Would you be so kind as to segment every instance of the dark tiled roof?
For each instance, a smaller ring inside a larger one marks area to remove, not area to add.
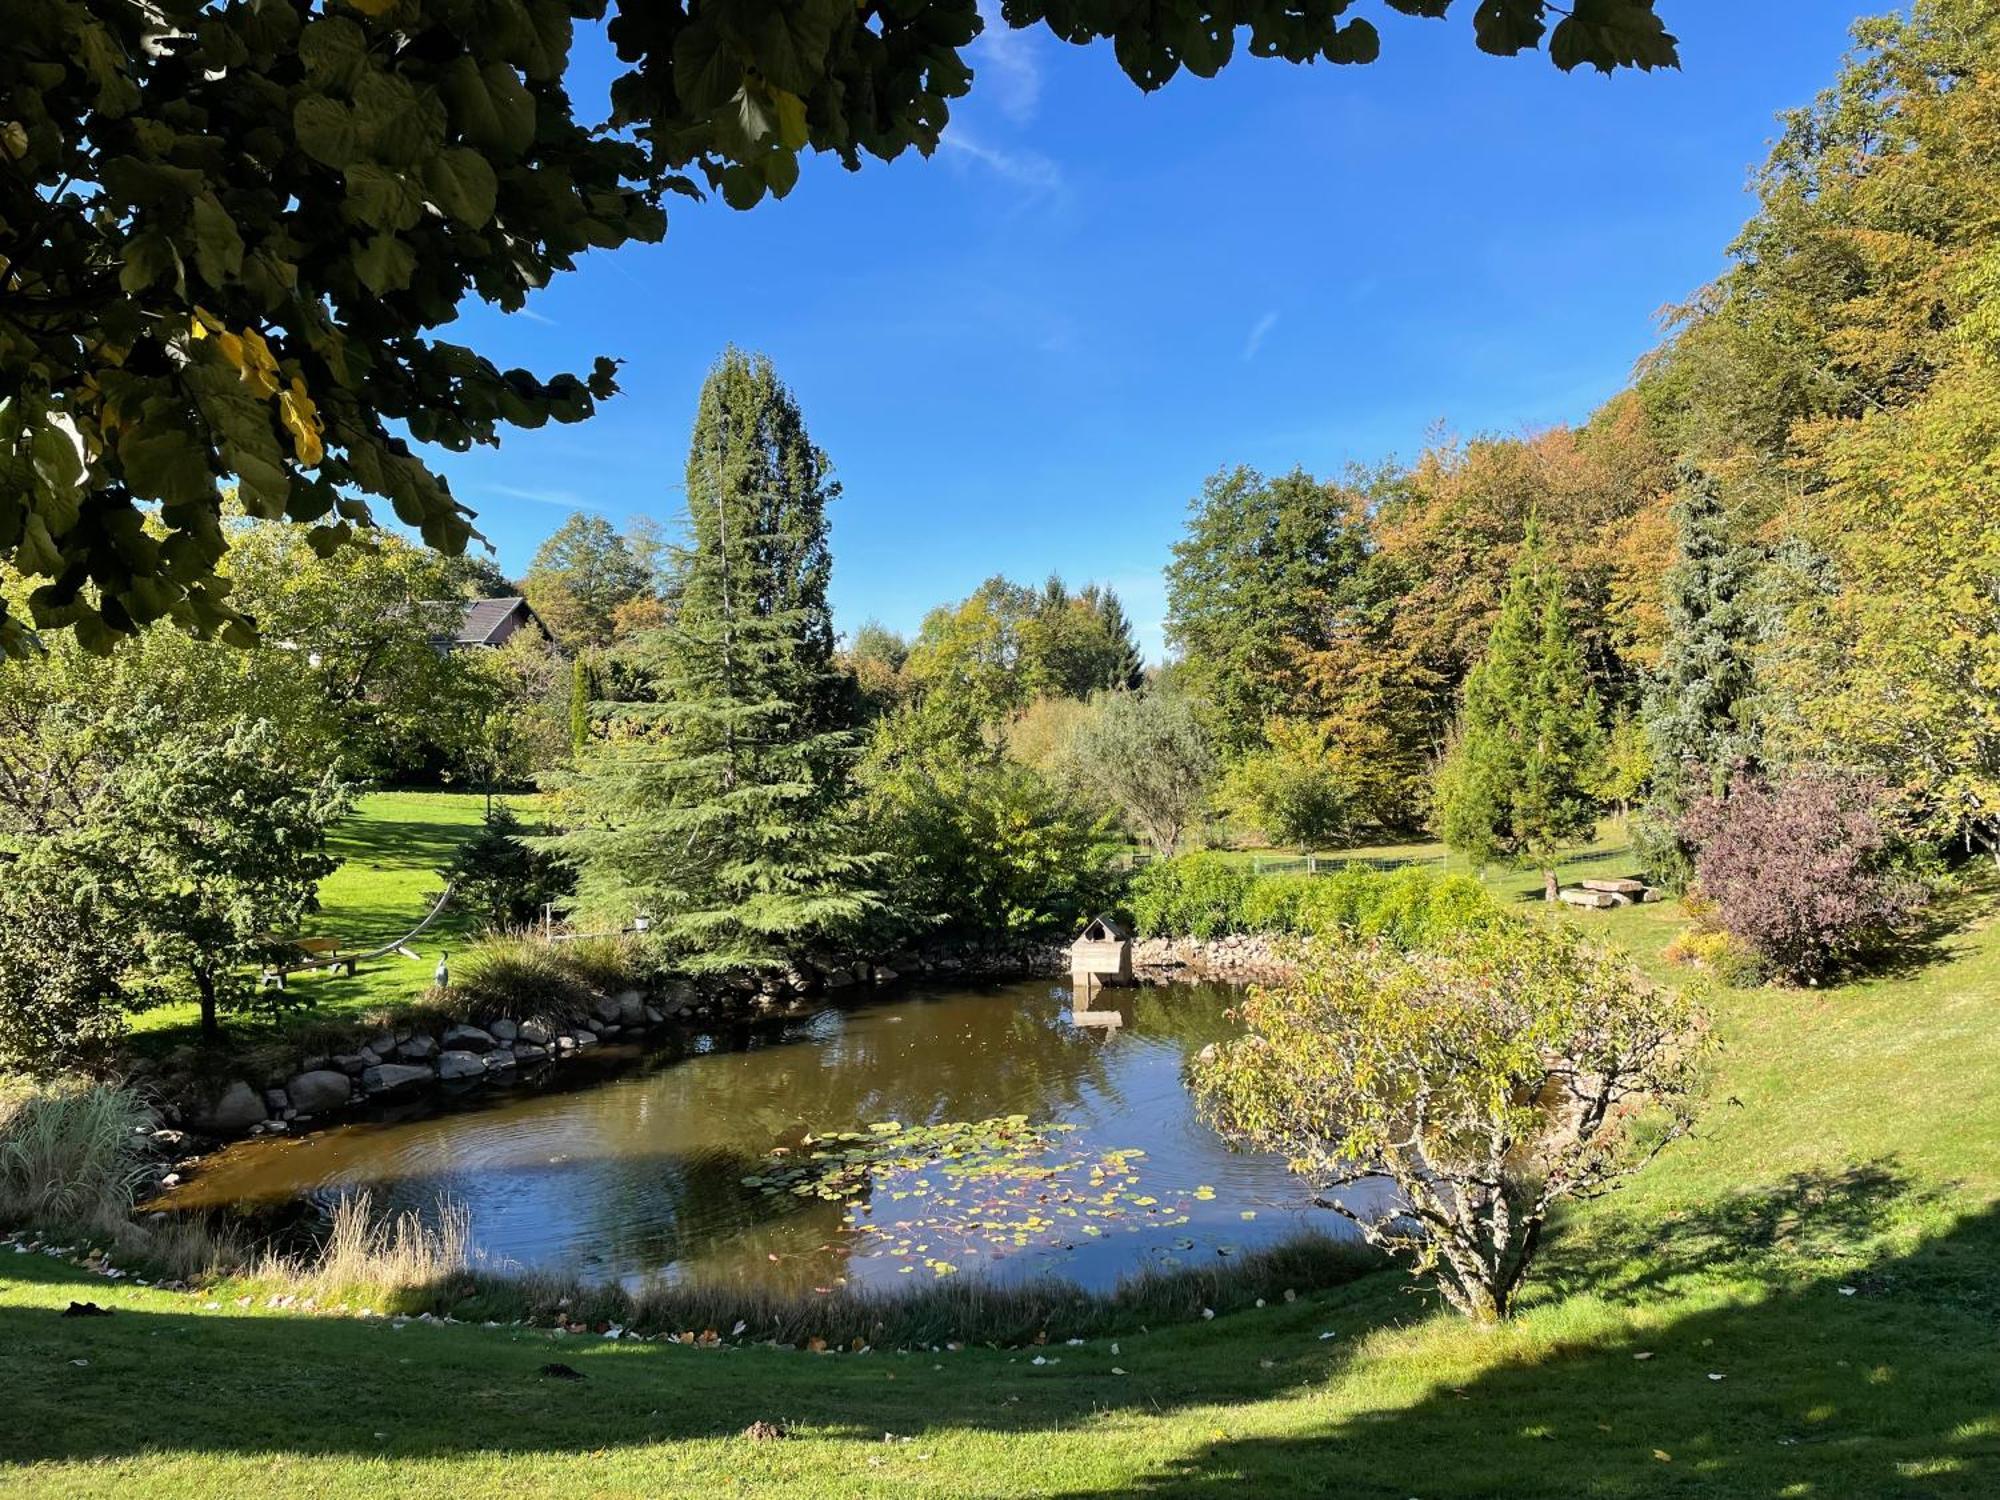
[[[527,608],[524,598],[516,596],[472,600],[466,606],[464,616],[453,642],[459,645],[482,645],[490,643],[494,635],[517,610]]]

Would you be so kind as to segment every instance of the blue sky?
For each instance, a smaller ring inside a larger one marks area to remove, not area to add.
[[[740,214],[716,202],[673,204],[666,242],[591,256],[513,316],[471,307],[454,330],[499,361],[553,373],[605,352],[623,359],[622,394],[588,424],[510,434],[499,450],[435,457],[511,572],[575,508],[678,522],[687,434],[702,375],[728,342],[768,353],[797,394],[846,491],[834,509],[835,616],[844,631],[871,617],[903,630],[993,573],[1111,582],[1125,597],[1150,656],[1160,654],[1161,568],[1204,477],[1228,464],[1334,473],[1350,461],[1413,456],[1432,431],[1513,432],[1587,416],[1658,340],[1658,313],[1712,277],[1751,204],[1744,188],[1784,108],[1806,102],[1832,79],[1854,11],[1836,0],[1658,0],[1684,47],[1681,73],[1562,76],[1541,57],[1493,60],[1471,47],[1468,12],[1442,24],[1383,14],[1384,58],[1370,67],[1298,67],[1241,56],[1214,81],[1186,77],[1145,96],[1118,73],[1108,48],[1070,48],[1044,32],[988,34],[976,47],[977,79],[937,154],[847,172],[831,159],[810,159],[792,196]],[[580,98],[611,65],[587,48]]]

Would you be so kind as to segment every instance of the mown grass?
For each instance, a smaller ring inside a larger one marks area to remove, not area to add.
[[[758,1347],[696,1348],[529,1330],[329,1318],[106,1282],[58,1260],[0,1254],[1,1490],[33,1495],[303,1493],[322,1495],[1124,1495],[1986,1497],[2000,1492],[2000,1010],[2000,928],[1985,890],[1902,971],[1821,991],[1717,990],[1711,999],[1724,1043],[1705,1126],[1619,1194],[1566,1220],[1517,1320],[1495,1331],[1473,1329],[1391,1271],[1269,1306],[1036,1348],[823,1355]],[[1682,920],[1670,905],[1571,916],[1629,947],[1649,970],[1681,979],[1658,955]],[[57,1318],[72,1296],[116,1307],[110,1319]],[[755,1420],[785,1424],[785,1440],[755,1443],[737,1435]],[[574,1366],[582,1382],[541,1376],[550,1360]],[[1589,867],[1615,869],[1626,857],[1601,848]]]
[[[330,849],[342,864],[320,884],[321,911],[307,921],[306,935],[338,938],[345,948],[363,950],[397,938],[417,924],[430,909],[443,884],[439,871],[449,864],[459,845],[480,827],[486,804],[484,794],[428,791],[397,791],[366,794],[330,837]],[[478,923],[465,912],[449,908],[413,946],[423,957],[417,962],[392,954],[362,966],[353,978],[325,971],[292,976],[290,987],[319,1017],[350,1018],[379,1009],[414,1003],[429,989],[438,953],[462,951],[476,939]],[[148,1051],[192,1040],[198,1032],[198,1011],[191,1004],[158,1008],[133,1017],[135,1040]],[[248,1017],[232,1017],[227,1024],[238,1035],[253,1035],[266,1029]],[[518,810],[534,801],[533,797],[505,799]]]

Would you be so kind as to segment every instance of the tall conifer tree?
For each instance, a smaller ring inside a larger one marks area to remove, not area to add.
[[[578,870],[578,905],[588,915],[621,919],[641,915],[686,968],[714,970],[779,966],[804,944],[835,934],[875,904],[866,882],[873,860],[858,848],[850,808],[854,739],[832,654],[834,640],[826,593],[831,567],[825,506],[838,492],[825,454],[812,443],[796,400],[765,358],[731,349],[711,372],[702,392],[686,469],[690,543],[676,555],[678,607],[671,624],[639,636],[620,653],[644,700],[605,705],[610,733],[581,773],[578,825],[561,843]]]
[[[1546,556],[1532,521],[1483,658],[1467,677],[1456,741],[1440,772],[1436,791],[1439,830],[1448,845],[1485,863],[1495,858],[1541,867],[1547,899],[1554,900],[1559,886],[1552,866],[1561,847],[1590,836],[1598,808],[1593,792],[1604,744],[1598,702],[1587,681],[1581,647],[1570,625],[1561,576]]]
[[[1759,558],[1754,548],[1734,540],[1718,483],[1693,465],[1683,465],[1675,503],[1676,559],[1665,578],[1666,638],[1643,705],[1642,723],[1654,758],[1654,784],[1637,834],[1652,874],[1674,886],[1684,885],[1691,868],[1691,855],[1676,830],[1680,819],[1700,795],[1722,795],[1734,769],[1754,759],[1755,738],[1745,712],[1752,685],[1755,624],[1750,594]]]

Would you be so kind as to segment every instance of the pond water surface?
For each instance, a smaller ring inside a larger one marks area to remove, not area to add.
[[[1338,1235],[1345,1221],[1309,1205],[1303,1185],[1273,1156],[1233,1153],[1198,1119],[1181,1080],[1184,1063],[1209,1042],[1231,1034],[1229,988],[1191,985],[1096,991],[1080,1012],[1066,983],[1039,981],[987,986],[913,987],[777,1019],[726,1026],[652,1050],[606,1043],[540,1081],[404,1108],[302,1137],[246,1141],[207,1158],[197,1176],[165,1200],[176,1207],[255,1212],[301,1205],[323,1213],[344,1193],[368,1189],[376,1211],[411,1209],[429,1215],[445,1197],[469,1208],[475,1247],[489,1262],[560,1271],[598,1280],[754,1283],[787,1290],[904,1285],[967,1272],[1010,1281],[1053,1272],[1098,1288],[1137,1268],[1207,1264],[1310,1227]]]

